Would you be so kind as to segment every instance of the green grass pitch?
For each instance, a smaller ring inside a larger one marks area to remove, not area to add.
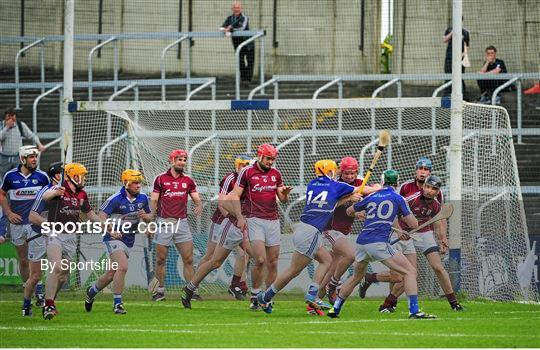
[[[81,294],[62,293],[57,302],[59,313],[53,320],[47,321],[42,318],[40,309],[35,307],[33,317],[22,318],[20,294],[0,290],[2,297],[0,304],[0,347],[7,347],[228,347],[232,348],[251,347],[473,347],[540,347],[540,305],[482,301],[467,301],[463,303],[467,310],[459,313],[452,311],[445,300],[421,300],[421,309],[439,316],[436,320],[407,320],[407,302],[401,299],[395,314],[381,314],[376,311],[381,300],[361,300],[355,295],[348,299],[340,319],[307,315],[300,295],[277,296],[274,312],[270,315],[248,310],[246,302],[227,300],[193,301],[193,310],[184,310],[178,300],[178,293],[169,292],[167,301],[156,303],[149,301],[144,294],[124,297],[127,315],[113,315],[112,310],[112,295],[101,295],[97,298],[92,313],[85,313]]]

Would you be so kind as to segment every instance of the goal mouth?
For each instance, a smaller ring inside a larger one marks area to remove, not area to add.
[[[73,160],[84,164],[89,170],[87,186],[93,206],[99,205],[120,187],[120,173],[127,168],[139,169],[148,180],[143,189],[148,194],[152,189],[152,180],[170,167],[167,158],[170,150],[180,148],[189,151],[185,171],[194,178],[205,206],[201,219],[187,215],[194,236],[196,249],[203,252],[215,208],[220,181],[226,173],[233,171],[235,157],[240,154],[256,155],[257,145],[270,142],[280,150],[274,166],[280,170],[285,184],[294,186],[288,203],[278,205],[283,233],[291,233],[291,224],[299,220],[306,186],[314,176],[312,164],[321,159],[338,160],[346,156],[358,158],[360,178],[366,172],[380,143],[387,143],[387,135],[379,136],[380,130],[386,129],[392,140],[387,146],[373,170],[372,184],[386,168],[397,170],[402,181],[413,179],[418,158],[429,157],[433,164],[432,172],[443,180],[442,192],[447,195],[450,182],[449,167],[451,112],[447,98],[381,98],[375,99],[274,100],[233,101],[121,101],[75,102],[70,105],[73,117]],[[529,253],[528,239],[509,118],[505,108],[463,103],[462,172],[461,195],[461,258],[463,269],[461,288],[471,297],[481,296],[504,300],[535,300],[537,294],[534,283],[520,286],[517,275],[518,265]],[[421,294],[436,296],[439,292],[438,281],[422,255],[418,253]],[[355,222],[352,231],[359,232],[361,223]],[[284,234],[284,246],[291,237]]]

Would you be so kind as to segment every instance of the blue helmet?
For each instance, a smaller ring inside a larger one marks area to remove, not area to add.
[[[432,170],[432,163],[430,159],[426,157],[420,157],[417,162],[416,164],[416,168],[424,167],[430,169],[428,170]]]

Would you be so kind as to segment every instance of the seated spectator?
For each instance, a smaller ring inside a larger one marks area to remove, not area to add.
[[[478,73],[485,74],[494,74],[507,73],[507,69],[505,65],[504,61],[496,57],[497,49],[493,46],[488,46],[485,50],[486,56],[486,60],[483,66]],[[478,80],[478,85],[480,89],[481,93],[479,100],[480,103],[490,104],[492,95],[495,89],[506,82],[505,80]],[[496,103],[500,105],[500,96],[496,96]]]

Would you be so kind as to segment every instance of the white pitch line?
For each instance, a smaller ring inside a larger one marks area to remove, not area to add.
[[[444,333],[390,332],[353,331],[318,331],[292,330],[292,333],[305,334],[351,335],[407,336],[438,337],[454,337],[493,338],[526,338],[540,338],[540,335],[526,335],[504,334],[478,334]],[[118,332],[117,328],[94,328],[67,326],[58,327],[40,326],[36,327],[8,326],[0,326],[0,330],[40,331],[50,331],[83,330],[87,328],[88,331],[95,332]],[[204,334],[221,333],[221,331],[215,330],[191,330],[169,329],[171,330],[157,329],[123,328],[121,332],[144,333],[160,333],[183,334]],[[247,331],[234,331],[238,334],[251,334],[254,332],[246,330]],[[272,334],[272,330],[263,330],[257,332]]]

